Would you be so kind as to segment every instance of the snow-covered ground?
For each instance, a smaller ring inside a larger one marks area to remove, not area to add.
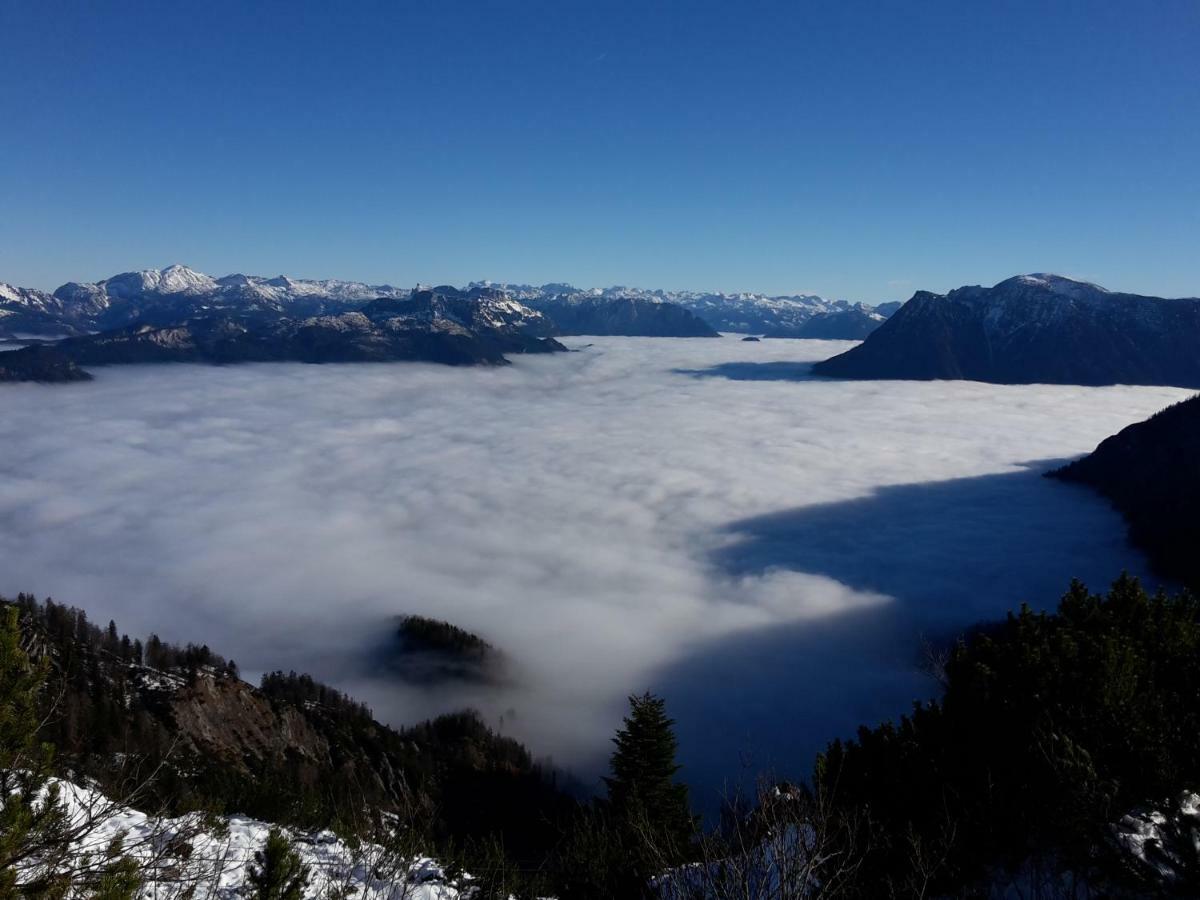
[[[246,871],[266,842],[271,826],[261,821],[234,816],[211,823],[196,815],[160,819],[113,803],[98,792],[59,781],[60,797],[68,812],[69,830],[83,832],[73,845],[74,859],[100,857],[116,838],[121,840],[122,854],[137,861],[145,882],[140,896],[157,900],[176,897],[190,887],[195,887],[194,897],[233,900],[245,896]],[[457,900],[461,891],[446,882],[444,871],[432,859],[416,856],[400,862],[378,845],[362,844],[351,846],[329,831],[312,834],[288,831],[287,836],[311,873],[304,897],[309,900],[334,896],[335,889],[351,889],[339,895],[361,900]]]
[[[1153,871],[1167,884],[1177,881],[1184,872],[1194,872],[1193,866],[1200,857],[1200,795],[1186,790],[1177,799],[1173,809],[1161,810],[1135,810],[1124,816],[1113,828],[1114,836],[1119,845],[1149,870]]]
[[[213,820],[193,814],[176,818],[150,816],[115,803],[97,791],[58,780],[59,797],[67,812],[67,831],[80,834],[72,845],[72,862],[100,858],[119,839],[122,855],[137,861],[143,882],[140,896],[148,900],[162,900],[183,896],[237,900],[247,895],[246,880],[256,852],[262,849],[272,828],[271,824],[237,815]],[[435,860],[419,855],[404,858],[370,843],[350,844],[328,831],[313,833],[284,830],[310,874],[304,894],[306,900],[340,896],[362,900],[456,900],[470,896],[470,875],[453,884]],[[812,877],[807,862],[813,851],[814,834],[810,826],[791,824],[748,845],[744,853],[684,867],[656,878],[657,893],[666,900],[678,896],[731,896],[747,889],[755,896],[799,896]],[[1184,792],[1169,816],[1158,810],[1134,810],[1112,826],[1117,845],[1167,884],[1176,880],[1180,869],[1200,854],[1200,795]],[[24,881],[39,865],[34,859],[17,878]]]

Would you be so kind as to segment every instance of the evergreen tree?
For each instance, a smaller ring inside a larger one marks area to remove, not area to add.
[[[647,694],[629,697],[630,711],[613,740],[616,747],[610,761],[612,776],[605,779],[610,806],[617,819],[633,827],[658,848],[659,855],[669,859],[683,857],[695,831],[695,821],[690,811],[686,785],[676,783],[674,778],[681,767],[676,761],[677,741],[673,729],[674,721],[667,716],[663,699]]]
[[[256,851],[247,878],[248,896],[256,900],[300,900],[309,881],[310,869],[303,862],[284,833],[279,828],[272,828],[262,850]]]
[[[119,653],[120,649],[120,637],[114,620],[110,620],[106,630],[104,647],[109,652],[115,654]]]

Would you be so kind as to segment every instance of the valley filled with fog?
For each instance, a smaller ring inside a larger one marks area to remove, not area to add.
[[[1090,491],[1041,478],[1043,471],[1095,447],[1101,439],[1192,392],[1160,387],[1001,386],[970,382],[831,381],[807,377],[807,365],[853,345],[828,341],[742,341],[723,339],[571,338],[575,353],[516,358],[510,368],[454,368],[422,364],[166,366],[95,369],[95,382],[70,386],[11,385],[3,389],[0,474],[0,594],[25,590],[86,608],[93,620],[115,619],[124,631],[207,643],[239,663],[246,678],[276,668],[307,671],[365,700],[388,722],[404,723],[464,705],[590,780],[604,763],[629,692],[661,691],[678,723],[685,777],[707,792],[745,771],[805,775],[825,740],[898,713],[937,688],[919,669],[923,647],[1021,604],[1050,607],[1074,576],[1101,588],[1124,568],[1144,576],[1144,560],[1125,544],[1121,518]],[[501,685],[410,686],[383,675],[379,661],[397,616],[408,612],[444,619],[489,639],[514,663],[510,681]]]

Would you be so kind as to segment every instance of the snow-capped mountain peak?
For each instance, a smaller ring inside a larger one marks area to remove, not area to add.
[[[200,294],[218,290],[218,284],[211,276],[198,272],[180,264],[174,264],[162,269],[150,269],[123,273],[98,283],[109,297],[128,298],[148,293],[165,294]]]

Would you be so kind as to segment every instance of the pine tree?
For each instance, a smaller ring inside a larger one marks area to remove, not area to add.
[[[677,741],[673,729],[674,721],[667,716],[663,699],[647,694],[629,697],[630,711],[613,740],[616,747],[610,761],[612,776],[605,779],[610,807],[618,820],[636,829],[645,840],[651,841],[668,857],[682,858],[695,831],[695,821],[690,811],[686,785],[676,783],[674,778],[681,767],[676,761]]]
[[[120,651],[120,637],[114,620],[110,620],[106,629],[105,642],[105,649],[111,653],[116,654]]]
[[[248,896],[256,900],[300,900],[309,881],[310,869],[303,862],[284,833],[279,828],[272,828],[262,850],[255,852],[254,862],[250,867],[247,878]]]

